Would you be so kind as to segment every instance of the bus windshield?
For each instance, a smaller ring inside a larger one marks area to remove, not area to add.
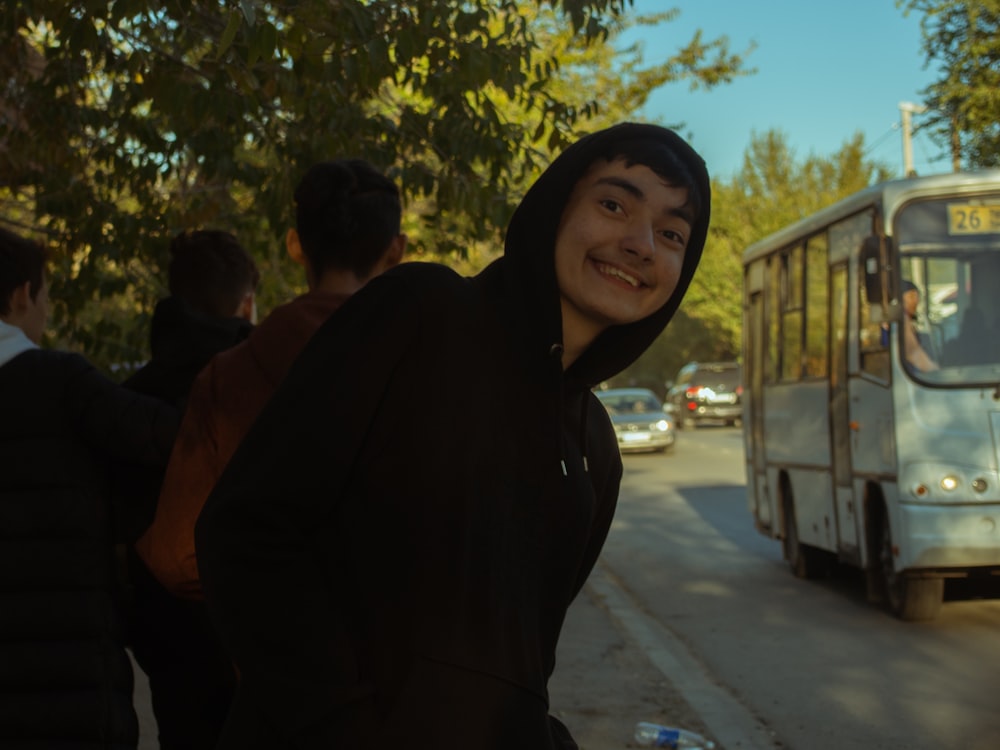
[[[914,201],[903,207],[896,216],[894,231],[900,254],[902,273],[901,300],[904,316],[899,332],[907,371],[916,379],[943,386],[1000,385],[1000,193],[996,194]]]

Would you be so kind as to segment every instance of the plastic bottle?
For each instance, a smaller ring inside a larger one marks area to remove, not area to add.
[[[710,750],[715,747],[715,743],[696,733],[688,730],[660,725],[648,722],[638,722],[635,729],[635,739],[639,747],[663,747],[675,750]]]

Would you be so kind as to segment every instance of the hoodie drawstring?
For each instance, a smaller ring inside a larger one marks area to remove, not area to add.
[[[568,469],[566,461],[566,449],[563,425],[565,390],[562,362],[563,346],[557,343],[550,346],[549,355],[558,367],[558,386],[556,419],[560,445],[560,465],[563,477],[568,477]],[[580,429],[579,437],[583,468],[585,473],[589,473],[589,466],[587,454],[588,401],[585,396],[581,398]]]
[[[565,457],[566,453],[563,432],[564,400],[564,382],[562,362],[563,346],[559,343],[555,343],[550,346],[549,356],[554,364],[557,375],[558,390],[556,398],[557,407],[555,417],[557,432],[559,441],[560,465],[563,477],[568,477],[568,471]]]

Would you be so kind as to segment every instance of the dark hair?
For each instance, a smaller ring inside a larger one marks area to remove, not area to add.
[[[231,233],[219,230],[196,230],[181,232],[170,243],[169,289],[172,295],[184,300],[196,310],[204,314],[219,317],[232,317],[244,297],[255,290],[260,277],[254,260]]]
[[[28,281],[31,300],[36,299],[44,280],[44,272],[47,255],[45,248],[39,243],[27,239],[0,227],[0,315],[10,314],[13,291]]]
[[[694,176],[686,163],[679,157],[677,153],[660,139],[640,137],[621,140],[612,140],[608,142],[606,151],[601,155],[608,161],[624,159],[627,166],[641,165],[646,166],[673,186],[686,189],[688,193],[687,206],[692,212],[694,219],[700,215],[703,197]]]
[[[296,228],[303,251],[317,277],[330,268],[351,271],[360,278],[367,277],[384,253],[392,239],[400,233],[401,205],[399,189],[392,180],[360,158],[320,162],[311,167],[302,178],[295,190],[296,214]]]

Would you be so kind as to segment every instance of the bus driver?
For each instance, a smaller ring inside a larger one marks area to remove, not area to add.
[[[902,287],[903,291],[902,296],[904,315],[903,321],[904,331],[905,355],[907,363],[919,371],[924,372],[935,371],[939,369],[938,365],[927,353],[921,343],[914,324],[917,314],[920,298],[920,291],[914,283],[904,279]]]

